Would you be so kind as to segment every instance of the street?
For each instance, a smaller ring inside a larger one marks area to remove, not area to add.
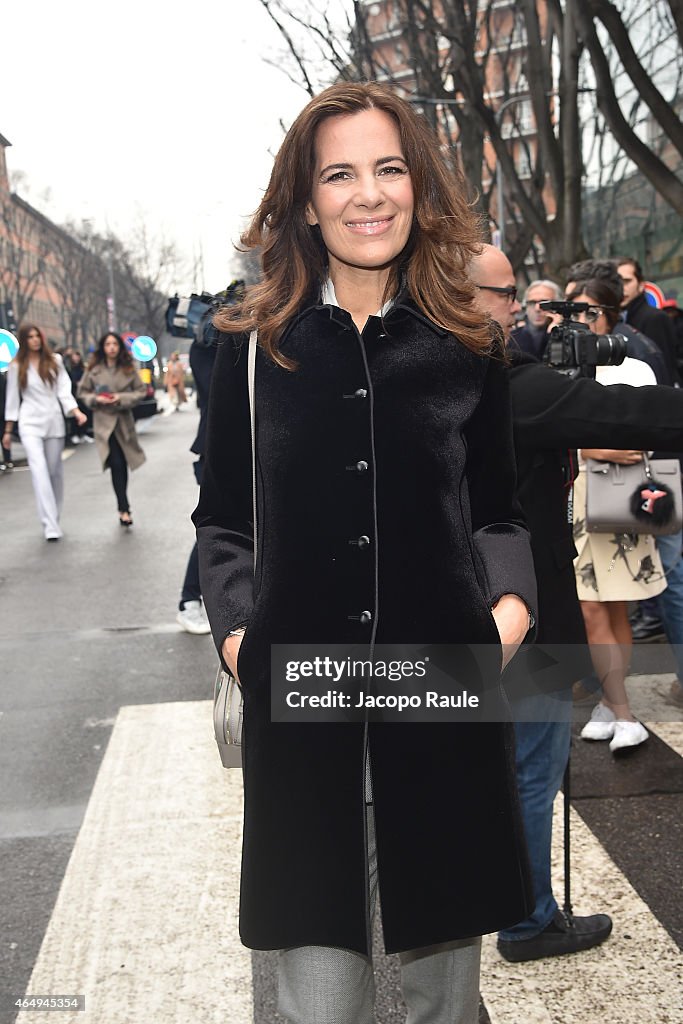
[[[81,445],[65,459],[64,540],[46,545],[37,519],[28,469],[18,469],[0,479],[0,504],[5,533],[0,560],[0,883],[0,1024],[37,1024],[52,1017],[13,1006],[21,996],[84,995],[86,1011],[62,1011],[59,1022],[79,1024],[277,1024],[274,954],[246,951],[237,935],[242,773],[222,770],[213,739],[210,701],[217,660],[211,637],[187,635],[175,622],[180,589],[195,534],[189,516],[197,499],[190,449],[198,418],[192,401],[177,414],[156,416],[139,427],[148,462],[131,476],[132,530],[121,529],[108,473],[103,474],[94,445]],[[605,945],[578,955],[531,963],[507,964],[495,950],[495,935],[484,938],[481,1022],[507,1024],[682,1024],[683,932],[683,715],[662,700],[673,676],[673,661],[664,644],[636,646],[629,687],[634,709],[651,731],[650,740],[627,758],[616,761],[603,744],[572,743],[572,901],[576,914],[611,913],[615,931]],[[378,1021],[390,1024],[404,1020],[395,959],[377,955]],[[562,904],[562,807],[558,801],[555,837],[556,896]],[[381,932],[376,921],[376,950],[381,950]]]

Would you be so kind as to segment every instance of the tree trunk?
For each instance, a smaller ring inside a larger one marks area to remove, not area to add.
[[[595,28],[587,0],[575,0],[575,8],[579,33],[590,55],[597,85],[597,98],[598,106],[610,128],[615,139],[627,155],[638,167],[660,195],[679,215],[683,217],[683,184],[676,176],[635,134],[622,113],[613,85],[610,69]]]

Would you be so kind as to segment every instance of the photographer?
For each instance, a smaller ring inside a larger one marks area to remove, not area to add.
[[[584,950],[602,943],[611,932],[611,919],[604,913],[581,918],[560,911],[552,892],[550,870],[553,803],[568,761],[570,738],[571,685],[590,670],[585,630],[576,590],[573,562],[576,553],[567,508],[569,489],[576,473],[575,446],[625,448],[657,447],[683,450],[683,394],[671,388],[616,385],[606,389],[591,379],[564,375],[520,352],[509,350],[515,448],[517,467],[517,497],[524,510],[531,537],[539,600],[538,644],[576,645],[574,663],[561,665],[556,684],[566,687],[565,701],[551,701],[555,710],[543,719],[547,699],[541,695],[523,696],[533,690],[524,676],[525,658],[520,656],[505,675],[505,684],[514,699],[517,774],[537,904],[529,918],[500,934],[498,949],[507,960],[519,962]],[[478,288],[479,304],[500,325],[507,342],[517,306],[514,273],[506,256],[493,246],[486,246],[472,264],[470,274]],[[556,712],[564,705],[565,716]]]
[[[627,340],[627,356],[646,362],[653,370],[658,384],[674,385],[674,377],[668,367],[663,354],[657,344],[633,325],[620,319],[613,330]],[[567,296],[581,287],[586,281],[596,280],[606,283],[619,297],[619,304],[623,306],[624,284],[614,261],[587,259],[573,264],[569,270],[569,279],[564,290]]]
[[[511,344],[515,344],[519,349],[532,355],[539,359],[543,359],[548,337],[548,332],[553,323],[553,318],[540,306],[541,302],[552,300],[556,301],[562,299],[562,291],[556,283],[549,280],[535,280],[527,287],[524,299],[524,307],[526,315],[526,325],[513,330],[511,336]]]

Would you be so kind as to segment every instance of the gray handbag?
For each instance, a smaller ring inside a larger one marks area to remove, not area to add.
[[[213,709],[214,731],[222,763],[224,768],[242,767],[242,744],[243,698],[241,688],[234,676],[219,666],[214,688],[214,702]],[[256,494],[255,406],[254,401],[255,366],[257,339],[257,331],[252,331],[249,339],[248,362],[248,384],[251,428],[252,466],[253,527],[254,535],[254,566],[256,562],[257,546]]]
[[[625,465],[588,459],[586,463],[586,531],[601,533],[667,535],[677,533],[683,525],[683,504],[681,488],[681,469],[678,459],[663,459],[651,460],[644,452],[642,462],[630,465]]]

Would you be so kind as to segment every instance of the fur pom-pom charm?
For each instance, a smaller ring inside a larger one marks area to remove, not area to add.
[[[675,511],[674,499],[672,490],[665,484],[653,480],[649,483],[639,486],[633,494],[631,500],[631,512],[639,521],[653,524],[659,527],[670,523]]]

